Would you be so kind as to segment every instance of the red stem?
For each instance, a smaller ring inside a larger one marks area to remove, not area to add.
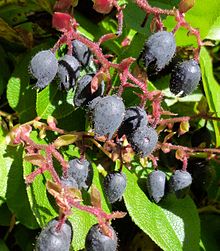
[[[138,6],[147,13],[152,14],[157,16],[158,15],[164,14],[167,15],[171,16],[175,16],[175,10],[168,10],[155,7],[151,7],[148,2],[149,1],[143,0],[137,0],[135,1]]]
[[[166,149],[173,150],[178,150],[180,149],[184,151],[189,153],[202,152],[217,154],[220,154],[220,149],[212,148],[202,148],[196,147],[192,148],[179,145],[173,145],[170,143],[158,143],[158,147],[156,148],[161,148],[165,147]]]
[[[60,178],[59,177],[53,166],[52,154],[53,150],[54,147],[52,145],[48,145],[48,147],[46,149],[46,158],[47,162],[48,170],[51,174],[53,179],[55,182],[56,183],[61,184]]]
[[[63,172],[63,176],[66,177],[68,168],[69,168],[69,166],[68,162],[64,160],[63,156],[53,147],[55,146],[51,146],[51,152],[54,157],[59,161],[62,167]]]
[[[199,30],[196,29],[191,26],[185,19],[185,15],[177,10],[176,13],[175,18],[177,22],[177,23],[172,32],[174,33],[181,27],[183,27],[188,30],[190,34],[195,36],[197,40],[198,48],[194,50],[194,58],[198,63],[199,59],[199,55],[201,47],[203,44],[200,34]]]
[[[27,184],[31,184],[33,182],[37,175],[41,174],[46,171],[48,170],[46,163],[45,165],[44,165],[41,167],[39,167],[34,171],[30,174],[25,177],[25,183]]]

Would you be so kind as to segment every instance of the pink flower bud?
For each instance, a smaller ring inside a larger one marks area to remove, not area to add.
[[[56,29],[61,31],[64,30],[68,30],[71,26],[71,16],[67,13],[55,12],[53,15],[52,23],[52,27]]]
[[[179,8],[178,8],[181,13],[184,13],[191,9],[194,5],[195,4],[195,0],[181,0],[179,4]]]
[[[93,0],[94,3],[93,8],[98,12],[103,14],[107,14],[110,13],[111,9],[112,11],[113,5],[113,0]]]

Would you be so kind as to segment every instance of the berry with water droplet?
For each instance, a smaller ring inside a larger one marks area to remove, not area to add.
[[[198,64],[195,60],[191,59],[191,60],[181,62],[174,67],[174,69],[171,74],[170,84],[169,87],[171,92],[176,95],[183,97],[192,93],[197,87],[201,78],[201,73],[200,68]]]

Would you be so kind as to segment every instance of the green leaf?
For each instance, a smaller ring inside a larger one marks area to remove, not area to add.
[[[53,218],[57,216],[58,216],[57,208],[54,208],[51,204],[50,200],[51,196],[47,193],[45,184],[48,179],[51,179],[50,175],[46,172],[42,174],[38,175],[30,185],[26,186],[27,193],[31,209],[39,225],[42,227],[46,224]],[[35,170],[31,164],[25,161],[23,163],[24,170],[24,174],[25,176],[31,173],[31,172]]]
[[[8,247],[7,246],[3,240],[0,240],[0,250],[3,251],[9,251]]]
[[[85,110],[81,109],[75,109],[77,110],[73,110],[73,112],[69,115],[64,118],[62,118],[58,119],[58,124],[59,128],[61,128],[67,131],[84,131],[85,129],[85,124],[86,114]]]
[[[3,48],[2,47],[1,45],[0,47],[0,56],[1,54],[0,61],[0,66],[1,64],[0,71],[0,94],[1,96],[3,92],[6,87],[10,74],[9,66],[7,62],[7,56]]]
[[[85,246],[85,238],[88,232],[92,225],[97,223],[97,219],[92,215],[86,212],[81,211],[77,209],[73,209],[73,215],[71,215],[69,219],[72,223],[73,227],[73,233],[74,231],[73,237],[73,241],[72,243],[74,250],[80,250],[84,248]],[[99,175],[97,168],[93,162],[94,177],[93,178],[93,185],[99,190],[101,197],[102,204],[102,208],[105,212],[109,213],[110,211],[104,195]]]
[[[219,215],[209,213],[211,214],[202,214],[200,215],[201,223],[201,238],[206,251],[212,251],[219,250],[220,246],[219,234],[220,228],[220,219]]]
[[[209,30],[208,35],[207,34],[206,39],[219,40],[220,40],[220,15],[215,21]]]
[[[21,56],[17,63],[10,79],[9,80],[7,88],[7,98],[10,106],[18,113],[21,123],[34,119],[37,115],[35,111],[36,101],[36,91],[33,86],[29,85],[30,79],[30,75],[28,71],[29,63],[33,55],[34,55],[39,51],[46,47],[49,48],[49,42],[46,44],[41,44],[40,46],[36,47],[30,52],[26,53],[26,54]]]
[[[48,223],[50,220],[58,215],[58,207],[55,205],[54,200],[48,193],[45,185],[47,180],[51,180],[51,175],[47,172],[43,172],[45,173],[39,175],[34,179],[33,183],[26,187],[29,201],[34,215],[35,215],[37,221],[41,227]],[[67,218],[71,221],[73,228],[73,241],[72,243],[74,250],[79,250],[84,248],[86,235],[90,228],[93,224],[97,223],[96,218],[92,215],[86,212],[73,208],[72,210],[73,214]],[[105,199],[99,175],[98,171],[95,164],[93,162],[93,168],[94,172],[93,183],[100,192],[102,203],[102,207],[105,212],[109,212],[110,211]],[[24,165],[24,174],[25,176],[31,173],[34,169],[32,165],[24,160],[23,167]],[[37,133],[32,133],[33,140],[37,143],[43,143],[45,140],[37,141]],[[83,192],[85,200],[88,196],[87,192]]]
[[[97,167],[95,164],[95,163],[92,162],[92,164],[94,172],[93,183],[100,193],[101,200],[102,204],[102,208],[105,212],[110,213],[111,209],[111,208],[108,203],[104,193],[103,186],[103,178],[104,178],[103,176],[99,174]]]
[[[99,28],[98,30],[97,27],[97,25],[90,21],[92,20],[85,15],[84,15],[78,11],[77,12],[77,8],[75,12],[74,10],[74,16],[79,23],[80,24],[79,29],[80,32],[89,39],[93,41],[96,37],[97,40],[101,35],[103,35]]]
[[[11,165],[13,162],[13,156],[8,155],[7,152],[7,145],[6,145],[4,132],[1,126],[0,128],[0,167],[1,165],[0,172],[0,205],[5,202],[6,197],[7,183],[8,179],[8,175]]]
[[[161,208],[155,204],[149,201],[143,191],[139,188],[137,184],[137,180],[134,174],[131,174],[128,170],[124,168],[124,172],[127,178],[127,186],[124,195],[125,204],[130,216],[137,226],[143,230],[147,234],[164,250],[173,250],[178,251],[182,250],[180,241]]]
[[[185,15],[186,20],[193,28],[197,28],[200,30],[201,38],[204,39],[208,34],[212,26],[220,15],[220,8],[219,1],[217,0],[210,1],[208,0],[197,0],[194,5],[193,8],[188,11]],[[178,46],[183,46],[192,45],[197,46],[197,44],[195,36],[189,36],[187,35],[188,31],[186,29],[182,28],[176,33],[176,41]],[[169,29],[167,30],[171,30],[175,27],[176,23],[173,17],[168,16],[163,24]]]
[[[12,215],[9,209],[8,208],[6,203],[5,203],[1,205],[0,208],[0,226],[10,226],[10,222],[11,222]]]
[[[8,42],[20,45],[25,47],[25,44],[22,38],[17,31],[12,28],[12,26],[11,28],[7,22],[5,22],[0,16],[0,36],[1,40],[2,38]]]
[[[133,38],[129,46],[125,48],[119,57],[120,61],[123,58],[131,57],[138,58],[138,57],[140,54],[144,45],[145,39],[146,41],[146,36],[143,35],[139,33],[136,33]]]
[[[59,90],[57,85],[55,84],[51,84],[37,94],[37,100],[36,105],[37,115],[46,120],[49,115],[53,116],[57,119],[63,118],[67,116],[73,112],[73,107],[72,103],[73,97],[73,93],[69,92],[70,95],[66,94],[68,93],[60,90]]]
[[[39,4],[35,4],[38,6],[38,5],[42,7],[42,9],[43,9],[52,14],[53,13],[52,8],[52,6],[48,0],[37,0],[35,1]]]
[[[6,3],[6,4],[0,8],[0,17],[10,25],[13,27],[18,24],[28,22],[28,17],[30,16],[30,12],[33,15],[32,13],[37,12],[39,12],[43,10],[39,5],[40,4],[33,3],[33,1],[27,0],[23,0],[19,2],[16,0],[10,0],[10,4],[8,0],[2,2]]]
[[[219,163],[214,160],[210,160],[210,174],[212,177],[212,181],[209,187],[207,188],[208,192],[208,198],[213,201],[220,201],[220,188],[219,184],[220,176],[220,172]]]
[[[149,16],[145,25],[144,26],[142,25],[146,16],[146,13],[136,5],[133,1],[129,0],[129,4],[126,7],[124,11],[124,19],[126,27],[135,30],[144,35],[147,36],[151,33],[150,30],[150,26],[152,19],[152,15],[149,15]],[[163,9],[169,9],[173,8],[173,4],[169,1],[151,1],[150,5],[151,4],[154,7],[159,7]]]
[[[97,223],[96,217],[85,212],[77,209],[73,209],[73,214],[68,218],[72,224],[73,228],[73,238],[72,245],[75,251],[76,250],[80,250],[84,248],[85,246],[85,238],[88,232],[92,225]]]
[[[166,216],[180,241],[182,245],[182,250],[186,251],[191,250],[195,251],[199,250],[200,233],[200,222],[198,213],[195,205],[192,199],[188,196],[183,199],[176,199],[175,195],[170,195],[160,204]]]
[[[218,117],[220,116],[220,86],[216,80],[215,79],[213,73],[212,59],[209,54],[207,50],[203,47],[201,50],[200,55],[200,62],[202,74],[203,85],[209,108],[211,112],[214,112],[215,116]],[[216,139],[216,147],[220,146],[220,122],[218,121],[213,121]]]
[[[198,250],[199,238],[199,221],[197,220],[198,216],[195,206],[190,198],[186,198],[182,200],[172,199],[170,198],[159,206],[149,200],[144,193],[138,186],[136,176],[124,168],[124,172],[127,178],[127,186],[124,195],[125,204],[130,216],[137,226],[150,236],[153,241],[165,251],[175,250],[176,251],[188,251],[188,245],[195,247],[191,250]],[[196,232],[194,234],[195,239],[191,238],[192,232]],[[188,240],[190,244],[187,244]]]
[[[22,159],[23,149],[20,147],[17,148],[8,146],[7,149],[7,156],[11,156],[9,157],[13,159],[13,161],[11,164],[9,174],[8,172],[7,190],[6,194],[7,204],[9,208],[16,216],[16,217],[21,223],[29,228],[34,229],[38,227],[38,225],[34,217],[29,204],[26,191],[26,186],[23,177],[22,163]]]
[[[11,77],[8,83],[8,100],[11,107],[11,108],[16,109],[17,105],[18,107],[19,101],[21,85],[21,81],[20,79],[21,78]]]
[[[16,247],[18,246],[21,247],[16,249],[24,251],[30,251],[34,250],[34,244],[36,241],[36,234],[40,234],[39,233],[39,230],[38,233],[34,230],[32,230],[32,231],[21,224],[18,224],[14,230],[13,233],[13,235],[15,239]]]

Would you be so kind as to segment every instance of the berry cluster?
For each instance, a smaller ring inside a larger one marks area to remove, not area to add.
[[[92,183],[93,175],[93,169],[90,162],[88,161],[89,160],[76,158],[69,161],[69,167],[67,171],[67,174],[64,178],[62,175],[61,180],[62,184],[67,187],[72,187],[80,190],[83,189],[88,190]]]
[[[174,192],[177,198],[184,198],[187,193],[188,193],[190,186],[192,182],[192,178],[190,173],[184,170],[176,170],[172,175],[169,180],[169,182],[167,182],[166,175],[165,173],[159,170],[154,170],[148,175],[147,182],[147,187],[149,196],[157,203],[165,196],[166,192]]]
[[[48,222],[48,224],[43,228],[38,237],[36,242],[35,249],[37,251],[69,251],[73,236],[73,229],[71,224],[67,219],[61,226],[59,221],[55,218]],[[110,237],[105,234],[99,226],[100,225],[96,224],[91,227],[86,236],[85,245],[86,251],[116,251],[117,247],[117,236],[113,228],[109,226]]]
[[[140,57],[143,63],[144,67],[155,70],[158,72],[162,70],[166,65],[168,65],[174,56],[176,51],[176,45],[173,32],[159,31],[150,36],[146,42],[145,42],[143,50]],[[171,92],[176,95],[183,97],[192,93],[197,87],[201,78],[201,72],[198,63],[195,59],[190,59],[176,64],[171,74],[170,83],[169,87]]]
[[[143,158],[149,155],[155,149],[158,139],[158,135],[155,129],[149,125],[148,124],[147,114],[146,113],[144,109],[137,106],[134,107],[126,108],[124,120],[120,128],[119,129],[119,137],[125,135],[126,135],[128,141],[131,145],[135,152],[140,154]]]
[[[32,59],[30,63],[30,71],[33,77],[37,79],[37,83],[35,85],[36,88],[42,89],[46,87],[50,83],[54,80],[57,75],[59,82],[59,87],[68,91],[72,88],[75,88],[78,78],[81,92],[83,91],[81,84],[83,81],[83,90],[89,84],[90,76],[85,75],[83,79],[79,79],[80,75],[80,71],[84,69],[89,66],[92,61],[93,57],[88,47],[79,41],[73,39],[72,46],[72,55],[65,55],[61,58],[57,59],[56,55],[50,50],[44,50],[37,53]],[[78,92],[78,96],[80,95]]]
[[[92,55],[87,46],[75,39],[72,43],[74,56],[66,55],[58,60],[50,50],[37,53],[32,59],[30,65],[30,70],[32,74],[37,80],[36,87],[43,88],[56,77],[56,73],[59,78],[59,85],[68,91],[71,87],[75,89],[75,93],[73,101],[74,106],[83,108],[87,110],[91,121],[92,127],[96,137],[105,137],[110,141],[118,130],[119,139],[124,135],[126,136],[134,151],[143,157],[145,157],[152,153],[156,146],[158,139],[158,135],[154,128],[149,125],[146,112],[143,108],[137,106],[128,108],[126,109],[123,101],[121,97],[117,95],[108,95],[104,96],[105,86],[103,79],[100,84],[96,85],[96,90],[93,90],[93,82],[95,73],[89,73],[79,78],[81,69],[81,67],[88,67],[92,60]],[[48,66],[48,60],[44,60],[48,54],[50,61],[49,67],[53,67],[53,71],[47,68]],[[39,72],[38,65],[42,68]]]
[[[165,173],[157,169],[157,158],[152,155],[156,148],[162,148],[162,143],[158,142],[158,133],[156,128],[162,120],[159,119],[162,114],[161,102],[163,95],[160,91],[148,91],[147,81],[143,82],[131,74],[129,67],[134,62],[133,58],[128,58],[119,63],[114,63],[108,60],[108,55],[104,55],[100,46],[102,42],[115,37],[115,33],[104,36],[95,44],[78,33],[76,20],[72,17],[71,22],[72,27],[65,27],[62,37],[53,49],[39,52],[32,59],[30,63],[30,73],[37,79],[36,88],[43,89],[50,83],[57,80],[59,88],[67,91],[74,90],[73,104],[74,108],[85,109],[90,120],[92,133],[82,132],[82,145],[84,141],[83,136],[91,137],[94,142],[100,141],[104,143],[102,147],[104,153],[106,143],[117,146],[121,162],[120,170],[108,173],[103,179],[103,190],[108,202],[112,204],[121,200],[126,188],[127,178],[122,171],[124,143],[128,143],[134,153],[143,158],[148,157],[152,160],[155,168],[147,177],[147,188],[149,196],[155,203],[159,203],[168,192],[175,193],[177,198],[184,198],[188,192],[192,182],[192,175],[186,169],[186,154],[182,157],[183,166],[181,170],[176,169],[168,181]],[[61,209],[65,200],[68,211],[61,210],[60,221],[54,220],[50,221],[37,238],[36,250],[69,250],[73,232],[69,228],[68,222],[64,222],[72,206],[94,214],[98,220],[98,224],[93,225],[86,236],[85,245],[87,251],[116,251],[118,242],[116,233],[110,225],[110,219],[117,218],[103,213],[99,202],[93,203],[91,199],[92,206],[81,205],[71,197],[68,196],[69,191],[86,191],[91,187],[93,176],[93,169],[91,164],[85,157],[85,150],[87,146],[83,145],[81,157],[69,160],[68,167],[60,179],[61,190],[67,192],[57,203]],[[141,61],[147,72],[153,70],[158,73],[171,63],[177,50],[175,39],[175,29],[171,32],[166,31],[160,26],[157,31],[150,36],[145,43],[140,56]],[[171,74],[169,86],[171,92],[178,96],[183,97],[192,93],[198,86],[201,76],[200,68],[198,64],[198,57],[176,63]],[[140,96],[141,101],[139,105],[126,107],[122,95],[124,88],[138,86],[144,92]],[[117,72],[120,80],[120,86],[112,89],[110,68],[114,68]],[[54,54],[65,41],[68,48],[68,53],[60,58]],[[117,5],[119,27],[122,8]],[[145,105],[148,99],[152,106],[146,113]],[[172,150],[171,145],[163,152]],[[118,94],[114,92],[118,87]],[[197,141],[194,146],[199,146]],[[160,16],[154,13],[155,17]]]

